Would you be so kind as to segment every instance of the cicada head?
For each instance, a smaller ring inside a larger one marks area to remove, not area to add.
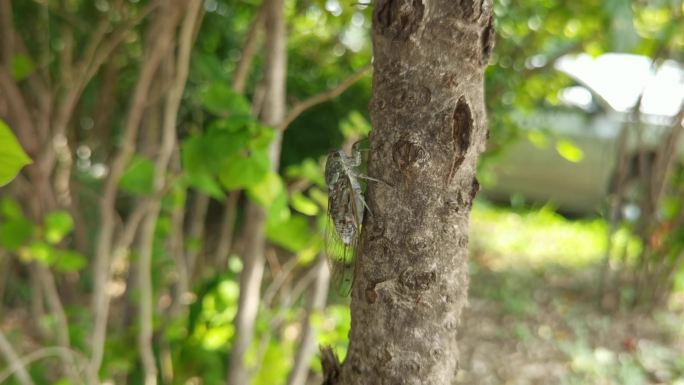
[[[326,183],[329,188],[337,183],[337,182],[341,177],[344,172],[344,164],[343,153],[340,151],[334,151],[329,154],[326,160],[325,171],[325,179]]]

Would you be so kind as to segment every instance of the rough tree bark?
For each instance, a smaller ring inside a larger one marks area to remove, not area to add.
[[[374,77],[370,109],[373,128],[370,137],[371,150],[369,164],[369,176],[386,182],[370,182],[367,197],[369,208],[365,219],[351,302],[352,322],[348,355],[339,373],[327,373],[327,383],[354,384],[450,384],[454,382],[458,366],[457,329],[463,308],[467,301],[468,274],[467,257],[469,214],[473,199],[479,187],[475,174],[478,157],[485,147],[487,133],[483,86],[483,74],[493,46],[492,0],[379,0],[375,5],[373,17]]]

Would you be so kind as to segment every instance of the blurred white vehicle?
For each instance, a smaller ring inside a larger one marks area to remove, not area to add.
[[[521,120],[525,138],[511,145],[494,167],[496,185],[484,190],[484,195],[496,200],[507,200],[514,196],[522,196],[528,202],[553,202],[560,210],[584,214],[597,212],[610,192],[615,178],[619,136],[628,121],[634,119],[633,109],[643,91],[640,113],[643,131],[641,141],[636,140],[636,135],[629,135],[628,150],[634,160],[641,147],[652,156],[657,142],[667,134],[684,101],[684,67],[675,61],[666,61],[654,66],[650,58],[627,54],[607,54],[594,58],[585,54],[561,57],[555,64],[556,69],[570,76],[577,84],[562,90],[559,96],[562,105]],[[679,143],[679,153],[684,155],[684,141]]]

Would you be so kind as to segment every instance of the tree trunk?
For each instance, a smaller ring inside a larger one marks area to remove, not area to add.
[[[240,292],[235,324],[236,332],[231,351],[228,372],[228,385],[250,384],[250,375],[244,361],[244,356],[252,342],[255,322],[257,317],[264,266],[264,248],[266,239],[265,228],[267,216],[264,209],[253,202],[248,202],[246,210],[246,220],[244,233],[245,243],[243,256],[244,266],[240,279]],[[285,117],[285,94],[287,61],[285,24],[283,12],[284,4],[283,0],[264,0],[269,2],[265,10],[266,42],[264,86],[266,91],[261,117],[263,122],[273,127],[278,127]],[[278,171],[282,138],[282,131],[277,130],[270,149],[271,166],[274,171]]]
[[[468,275],[467,253],[469,216],[472,201],[479,187],[475,174],[478,157],[485,147],[487,133],[483,86],[483,74],[493,46],[492,0],[380,0],[375,5],[373,17],[374,72],[372,101],[370,106],[372,125],[369,176],[385,182],[369,182],[367,201],[370,209],[366,213],[351,302],[352,322],[348,355],[339,375],[327,373],[329,383],[359,384],[454,384],[458,365],[457,329],[463,308],[467,301]]]

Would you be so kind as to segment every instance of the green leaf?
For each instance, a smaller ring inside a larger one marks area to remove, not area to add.
[[[86,266],[86,258],[78,252],[71,250],[55,250],[55,256],[54,267],[58,270],[64,272],[73,272],[78,271],[82,269]]]
[[[241,95],[232,90],[228,85],[221,83],[214,83],[202,90],[200,96],[202,105],[211,112],[220,116],[237,115],[250,115],[250,106],[246,99]]]
[[[320,189],[314,187],[314,188],[309,189],[309,196],[317,203],[323,208],[327,208],[328,200],[328,194],[324,191]]]
[[[13,199],[9,197],[5,197],[0,200],[0,213],[4,216],[9,219],[18,218],[24,218],[23,213],[21,208],[17,202]]]
[[[286,343],[270,341],[264,354],[263,363],[261,369],[252,382],[255,385],[268,385],[282,383],[282,379],[286,378],[292,366],[292,361],[287,358],[294,355],[292,343]]]
[[[299,264],[305,266],[306,266],[314,262],[317,257],[322,249],[324,244],[323,240],[319,237],[315,237],[313,242],[309,243],[306,248],[297,253],[296,257]]]
[[[270,171],[261,181],[249,187],[247,191],[247,194],[250,199],[262,206],[267,208],[270,207],[275,199],[284,192],[284,183],[278,174],[272,171]]]
[[[536,147],[540,149],[544,149],[548,147],[548,137],[544,132],[534,130],[536,131],[530,131],[527,135],[527,139]]]
[[[266,178],[270,169],[270,160],[266,152],[254,152],[250,154],[239,154],[226,161],[224,166],[219,175],[219,179],[226,190],[233,190],[251,187]]]
[[[267,226],[272,225],[278,224],[289,219],[291,215],[291,212],[288,205],[288,199],[286,191],[283,190],[281,194],[276,197],[268,209],[268,213]]]
[[[0,246],[5,249],[12,252],[25,245],[31,237],[34,227],[32,223],[23,217],[18,217],[7,220],[0,223]]]
[[[36,241],[31,244],[28,249],[28,254],[29,260],[35,260],[40,262],[46,265],[50,265],[54,262],[55,256],[54,249],[48,244],[40,241]]]
[[[67,235],[73,230],[73,220],[69,213],[65,211],[55,211],[47,214],[44,220],[45,240],[52,244],[57,244]]]
[[[35,69],[35,65],[31,59],[31,58],[24,54],[17,54],[12,57],[10,65],[10,73],[12,78],[17,81],[21,81],[30,75]]]
[[[583,151],[572,142],[566,139],[562,139],[557,141],[556,145],[556,149],[561,156],[567,160],[574,163],[578,163],[583,159],[584,155]]]
[[[238,152],[247,148],[249,143],[250,137],[249,132],[245,129],[228,130],[223,128],[230,126],[230,119],[223,119],[210,126],[209,131],[205,134],[196,134],[185,140],[182,145],[182,159],[184,170],[190,173],[207,172],[214,174],[219,172],[227,159],[236,155]]]
[[[254,123],[252,126],[252,130],[254,135],[251,142],[251,148],[254,150],[258,150],[267,151],[271,143],[275,137],[275,130],[272,128],[259,123]]]
[[[184,179],[186,184],[200,191],[205,193],[218,200],[222,200],[225,196],[222,187],[214,177],[207,173],[201,172],[203,173],[191,173],[185,174]]]
[[[304,250],[307,246],[312,238],[312,235],[309,229],[308,221],[305,216],[293,215],[287,220],[280,223],[267,226],[267,236],[270,241],[292,252],[298,252]]]
[[[220,299],[225,303],[233,304],[238,302],[240,289],[238,283],[234,281],[230,280],[222,280],[217,287],[217,294]]]
[[[312,159],[306,159],[301,164],[288,167],[286,171],[287,177],[291,179],[304,179],[312,182],[321,187],[326,187],[325,183],[323,167]]]
[[[216,55],[211,54],[195,53],[192,58],[192,71],[198,73],[201,78],[206,81],[212,81],[214,82],[222,80],[229,81],[221,64]]]
[[[149,159],[136,155],[133,158],[119,181],[119,185],[121,189],[130,193],[140,195],[148,195],[152,193],[153,189],[154,165]]]
[[[26,154],[16,138],[8,126],[0,119],[0,187],[6,185],[16,176],[23,166],[32,163],[31,159]]]
[[[293,208],[303,214],[310,216],[314,216],[318,214],[320,210],[319,206],[312,200],[305,196],[301,192],[297,192],[291,195],[291,203]]]
[[[242,271],[243,265],[241,258],[238,256],[233,254],[229,257],[228,264],[228,270],[236,274],[237,274]]]
[[[250,115],[231,115],[231,117],[213,120],[209,125],[207,131],[215,131],[233,133],[240,133],[245,135],[248,137],[255,132],[254,125],[259,122]]]

